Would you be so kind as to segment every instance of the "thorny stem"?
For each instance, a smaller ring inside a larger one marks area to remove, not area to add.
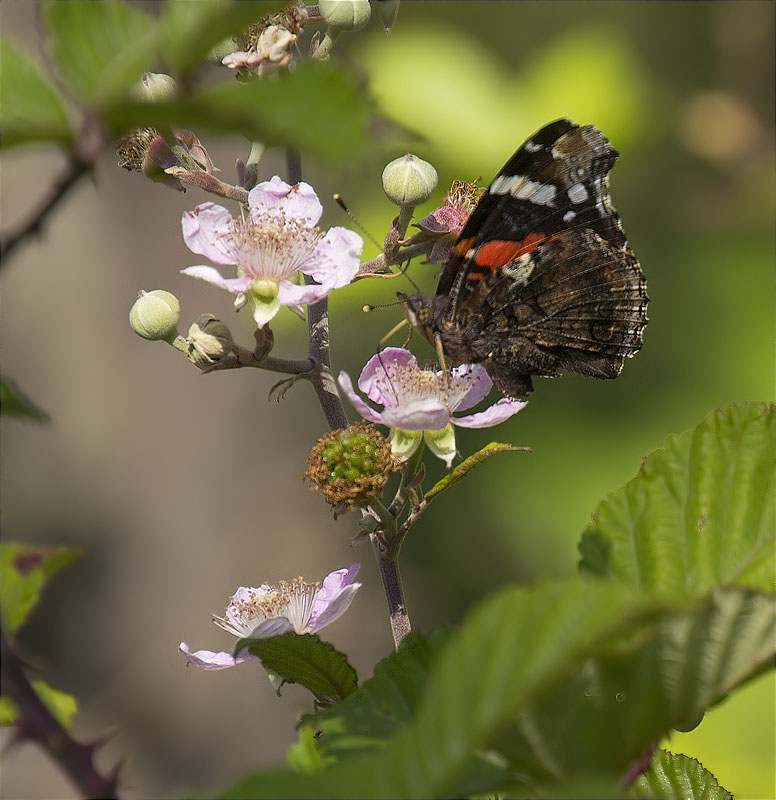
[[[94,744],[88,745],[76,742],[42,702],[26,675],[23,663],[3,634],[1,646],[2,666],[2,695],[14,701],[19,711],[18,719],[14,724],[20,739],[30,739],[39,743],[70,777],[86,798],[117,798],[117,770],[107,777],[103,777],[93,765]]]
[[[0,265],[6,263],[12,252],[31,235],[39,232],[50,213],[55,209],[85,174],[92,169],[94,163],[78,158],[72,153],[69,162],[65,171],[56,182],[46,198],[36,212],[31,215],[30,219],[19,228],[15,233],[9,234],[0,247],[2,254]]]
[[[328,304],[326,298],[308,306],[309,356],[314,365],[311,380],[331,430],[347,427],[347,420],[331,373],[328,310]],[[390,623],[396,649],[411,630],[398,563],[394,553],[388,551],[380,540],[379,531],[369,535],[382,581],[389,611]],[[302,177],[300,157],[298,151],[288,148],[286,154],[288,181],[292,185],[300,182]],[[306,283],[312,282],[312,278],[305,276]]]
[[[386,258],[385,254],[380,254],[369,261],[362,263],[356,278],[360,278],[369,277],[376,274],[379,277],[381,273],[389,267],[403,263],[418,256],[430,253],[433,245],[432,240],[407,247],[404,250],[398,251],[394,258]]]
[[[172,167],[165,170],[182,184],[199,188],[207,192],[243,203],[248,203],[248,190],[240,186],[225,183],[213,175],[202,170],[190,170],[180,167]]]

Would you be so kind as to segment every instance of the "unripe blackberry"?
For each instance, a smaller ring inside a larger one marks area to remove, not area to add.
[[[370,499],[378,496],[382,491],[390,474],[400,468],[391,454],[390,444],[375,426],[362,421],[343,429],[336,430],[319,439],[308,457],[306,477],[334,509],[335,513],[367,505]]]

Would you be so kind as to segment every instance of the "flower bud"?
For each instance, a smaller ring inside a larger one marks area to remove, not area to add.
[[[200,315],[194,323],[189,327],[187,342],[189,350],[189,358],[198,366],[205,368],[211,366],[222,359],[231,352],[233,345],[232,335],[228,326],[212,314],[205,313]]]
[[[133,100],[145,102],[156,102],[169,99],[175,94],[177,85],[174,79],[167,74],[146,72],[138,82],[131,87],[130,92],[130,96]]]
[[[362,421],[344,429],[336,430],[319,439],[308,457],[308,468],[305,475],[333,508],[336,513],[357,507],[368,505],[370,499],[378,496],[382,491],[390,474],[400,468],[391,454],[390,444],[374,425]]]
[[[319,0],[318,7],[321,15],[327,24],[333,28],[343,31],[352,31],[360,29],[366,25],[370,17],[371,10],[368,0]]]
[[[389,200],[399,206],[416,206],[427,201],[431,197],[437,186],[438,178],[435,168],[429,163],[411,154],[395,159],[386,166],[382,175],[383,188]]]
[[[177,325],[180,319],[180,305],[178,299],[172,294],[163,290],[154,290],[150,292],[140,291],[138,298],[133,305],[129,314],[129,320],[132,330],[145,339],[171,341],[177,334]]]

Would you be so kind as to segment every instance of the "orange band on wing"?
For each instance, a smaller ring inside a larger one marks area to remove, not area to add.
[[[516,259],[525,254],[533,252],[547,238],[542,234],[530,233],[521,241],[494,240],[485,243],[478,248],[474,261],[479,266],[494,270]]]
[[[464,257],[472,245],[475,240],[475,237],[468,237],[457,242],[452,251],[456,255]]]

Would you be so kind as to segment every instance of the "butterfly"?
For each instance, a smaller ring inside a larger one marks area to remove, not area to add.
[[[564,370],[598,378],[617,378],[626,359],[642,348],[648,300],[646,281],[637,259],[629,248],[618,215],[610,201],[608,176],[619,154],[597,128],[561,119],[546,125],[527,140],[497,174],[465,224],[442,270],[435,296],[398,294],[409,323],[455,364],[482,363],[499,391],[510,397],[525,397],[533,391],[532,376],[556,377]]]

